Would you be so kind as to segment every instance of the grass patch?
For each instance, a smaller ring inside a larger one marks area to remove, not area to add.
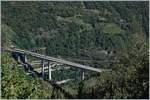
[[[103,33],[110,35],[113,35],[118,34],[122,32],[123,32],[125,31],[121,29],[121,27],[116,24],[112,23],[108,23],[104,26]]]

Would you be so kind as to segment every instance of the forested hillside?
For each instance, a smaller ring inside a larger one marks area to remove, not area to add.
[[[149,76],[148,48],[149,32],[149,1],[140,1],[136,2],[134,1],[118,2],[98,1],[62,2],[41,2],[37,1],[19,2],[12,1],[10,2],[6,1],[1,3],[2,37],[2,47],[10,47],[12,44],[18,48],[27,49],[29,50],[35,48],[46,47],[46,55],[53,56],[79,62],[96,67],[98,67],[102,64],[94,61],[100,61],[104,59],[118,59],[120,62],[112,65],[106,65],[102,67],[110,68],[113,70],[110,72],[105,72],[99,75],[94,77],[94,76],[82,82],[74,89],[78,93],[70,93],[76,98],[148,98]],[[7,54],[2,55],[2,98],[9,98],[52,98],[51,94],[47,94],[53,90],[50,84],[49,90],[45,87],[41,89],[41,85],[45,83],[39,83],[39,79],[34,79],[28,83],[28,77],[24,72],[19,73],[18,70],[21,71],[24,69],[18,69],[17,64],[12,64],[15,63],[11,61]],[[103,50],[114,51],[113,55],[109,56],[105,56],[99,52]],[[9,83],[13,81],[9,75],[14,75],[16,78],[15,82],[20,85],[15,86],[20,88],[13,89],[15,83]],[[40,85],[33,88],[38,90],[33,91],[34,94],[30,93],[33,87],[27,86],[33,84],[34,81],[35,86]],[[9,68],[10,64],[16,73],[16,71],[20,74],[9,73],[10,69]],[[64,96],[59,96],[55,98],[69,98]],[[29,94],[24,94],[25,91],[29,91]],[[29,84],[20,84],[17,82],[27,83]],[[81,60],[87,60],[83,62]],[[19,77],[22,80],[18,80]],[[44,91],[42,92],[36,92],[38,91]],[[26,90],[24,90],[25,86]],[[15,91],[17,92],[10,92]]]

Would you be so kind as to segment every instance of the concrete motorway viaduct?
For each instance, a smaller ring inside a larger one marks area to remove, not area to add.
[[[33,57],[37,58],[41,60],[41,71],[43,79],[44,77],[44,62],[47,61],[48,63],[48,72],[49,80],[53,80],[52,79],[51,75],[52,77],[51,71],[52,73],[52,66],[53,62],[60,64],[63,64],[78,68],[82,70],[82,80],[86,79],[85,78],[85,75],[84,74],[85,70],[93,71],[99,73],[105,71],[111,71],[109,70],[100,69],[84,65],[77,63],[76,63],[62,59],[55,58],[53,57],[40,54],[36,53],[26,50],[19,49],[15,48],[2,48],[2,50],[10,52],[13,54],[19,54],[21,55],[16,57],[18,58],[17,59],[21,59],[20,56],[23,57],[22,60],[23,58],[23,63],[26,63],[27,61],[27,55],[29,55]],[[62,82],[66,82],[67,80],[68,82],[68,78],[66,81],[63,80]]]

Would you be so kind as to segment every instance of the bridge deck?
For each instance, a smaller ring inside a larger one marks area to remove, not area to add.
[[[106,71],[107,70],[95,68],[88,66],[76,63],[69,61],[68,61],[61,59],[56,58],[49,56],[44,55],[32,52],[26,50],[18,49],[14,48],[16,49],[5,49],[6,51],[15,52],[21,53],[33,56],[34,57],[42,59],[49,61],[51,61],[64,64],[76,67],[87,70],[98,72]]]

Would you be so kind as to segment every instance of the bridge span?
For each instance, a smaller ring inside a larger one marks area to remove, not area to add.
[[[49,78],[50,81],[51,79],[51,73],[52,69],[51,66],[52,66],[50,62],[60,63],[63,64],[75,67],[81,69],[82,69],[82,78],[84,81],[84,71],[87,70],[97,72],[99,73],[105,71],[111,71],[109,70],[96,68],[85,65],[84,65],[77,63],[76,63],[62,59],[57,58],[49,56],[48,56],[41,54],[33,52],[26,50],[19,49],[15,48],[2,48],[2,50],[7,51],[13,53],[18,53],[24,55],[23,57],[24,57],[26,63],[27,59],[26,61],[27,57],[25,56],[29,55],[33,57],[37,58],[41,60],[41,65],[42,69],[41,67],[42,76],[44,77],[44,61],[48,61]]]

